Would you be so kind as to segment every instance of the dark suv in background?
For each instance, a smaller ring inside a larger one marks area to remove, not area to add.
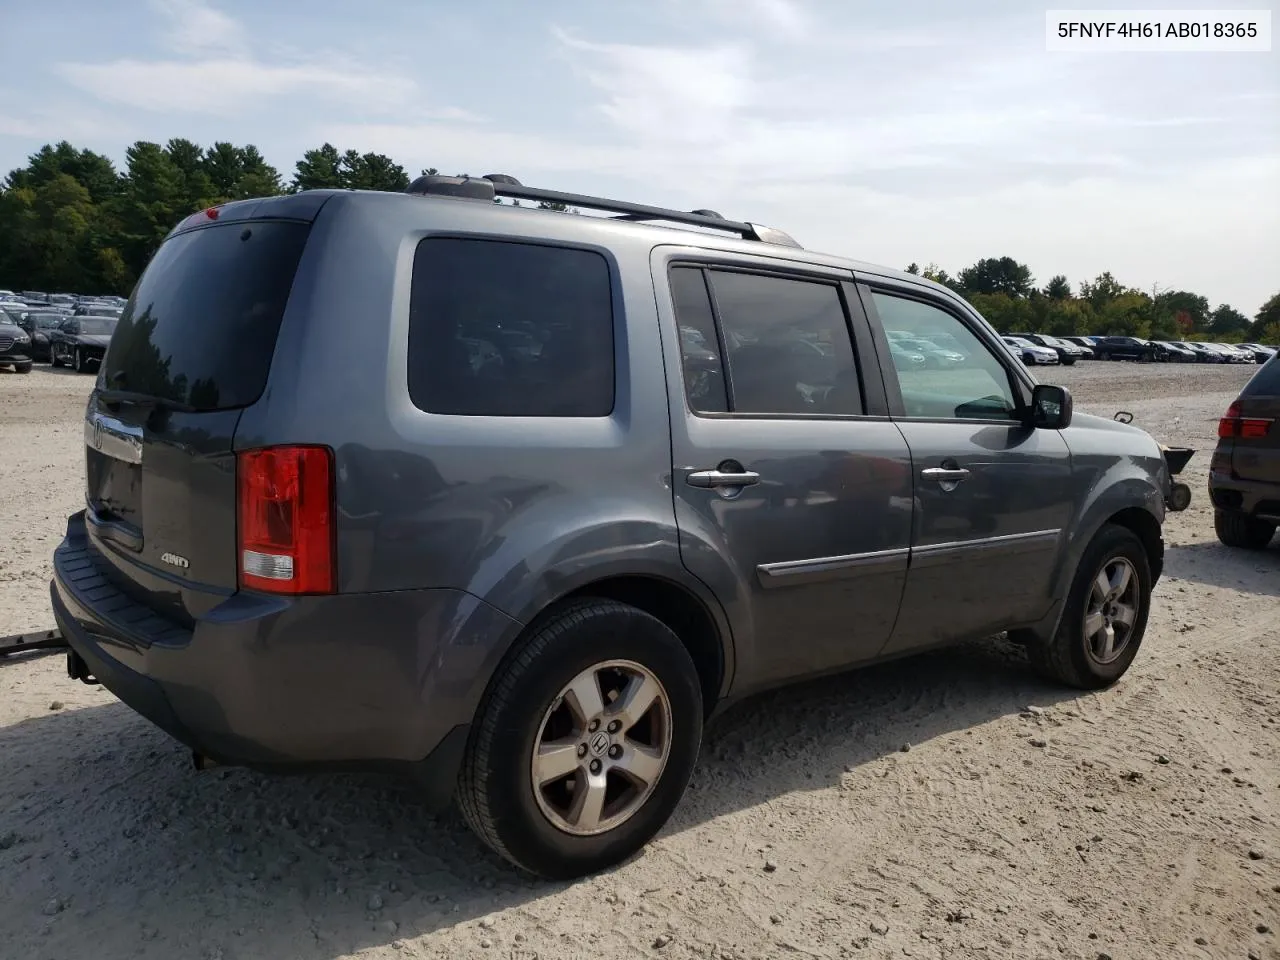
[[[1159,445],[1139,428],[1074,412],[1067,390],[1036,383],[982,317],[949,289],[907,273],[807,251],[781,231],[720,217],[530,188],[499,178],[422,177],[404,194],[328,190],[232,203],[190,216],[169,235],[138,282],[108,348],[85,411],[86,508],[72,516],[54,558],[52,602],[73,677],[97,680],[204,758],[268,769],[359,766],[400,770],[418,779],[434,803],[455,797],[476,834],[513,863],[549,877],[577,876],[625,859],[656,833],[685,793],[707,717],[730,702],[773,686],[1010,629],[1026,644],[1033,667],[1056,682],[1089,690],[1115,683],[1137,656],[1163,560],[1162,524],[1172,481]],[[940,345],[960,358],[934,367],[891,344],[889,329]],[[571,215],[493,202],[499,196],[596,212]]]
[[[1280,358],[1273,356],[1254,374],[1219,422],[1218,442],[1211,461],[1208,491],[1215,509],[1215,528],[1220,541],[1228,546],[1258,549],[1268,546],[1280,522],[1280,400]]]

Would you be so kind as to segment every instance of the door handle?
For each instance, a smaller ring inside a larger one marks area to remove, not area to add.
[[[963,468],[950,468],[936,467],[922,470],[920,475],[926,479],[941,482],[957,483],[969,477],[970,471]]]
[[[756,484],[760,481],[760,474],[750,471],[728,472],[717,470],[705,470],[688,473],[686,480],[692,486],[703,488],[738,487]]]

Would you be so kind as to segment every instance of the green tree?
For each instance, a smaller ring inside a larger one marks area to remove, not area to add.
[[[1249,332],[1251,325],[1249,318],[1239,311],[1227,304],[1221,304],[1209,315],[1208,328],[1217,336],[1233,336],[1237,335],[1243,340],[1244,336]]]
[[[916,275],[920,275],[920,268],[917,262],[912,262],[905,268],[905,272]]]
[[[969,293],[982,294],[1004,293],[1012,297],[1026,298],[1032,290],[1033,280],[1030,268],[1008,256],[997,258],[985,258],[960,272],[959,281],[963,290]]]
[[[409,178],[405,169],[385,155],[373,153],[362,154],[354,150],[347,150],[342,158],[339,169],[343,187],[351,189],[376,190],[393,192],[402,191],[409,186]]]
[[[1277,293],[1263,304],[1248,331],[1249,338],[1255,342],[1273,344],[1280,343],[1280,336],[1274,331],[1267,333],[1269,329],[1280,326],[1280,293]]]
[[[1089,301],[1095,311],[1100,311],[1111,301],[1125,295],[1138,292],[1125,287],[1117,282],[1109,270],[1098,276],[1092,283],[1082,282],[1080,286],[1080,297]]]
[[[1014,296],[1006,292],[966,294],[966,299],[998,332],[1005,333],[1017,331],[1026,332],[1034,332],[1035,318],[1034,310],[1028,301]]]
[[[342,157],[334,146],[326,142],[319,148],[306,151],[302,159],[297,162],[292,185],[294,190],[299,191],[317,189],[342,189],[345,185],[342,164]]]
[[[952,289],[956,289],[958,285],[957,281],[953,278],[943,269],[936,264],[931,262],[923,268],[922,276],[927,279]]]
[[[1130,291],[1107,301],[1099,311],[1101,323],[1106,334],[1120,336],[1149,337],[1153,315],[1153,304],[1150,297],[1138,291]]]
[[[1209,301],[1204,297],[1189,291],[1177,290],[1167,290],[1158,294],[1154,300],[1155,316],[1162,325],[1170,331],[1170,338],[1180,339],[1184,335],[1207,330],[1211,325]]]
[[[1057,301],[1067,300],[1072,297],[1072,288],[1066,276],[1060,274],[1052,277],[1045,286],[1043,292],[1045,297]]]

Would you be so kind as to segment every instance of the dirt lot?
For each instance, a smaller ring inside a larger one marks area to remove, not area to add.
[[[404,784],[360,777],[272,778],[241,771],[193,772],[185,751],[102,690],[67,681],[59,655],[0,662],[0,958],[43,960],[470,957],[539,958],[689,957],[1138,958],[1280,958],[1280,547],[1255,556],[1229,552],[1215,542],[1203,483],[1217,419],[1251,369],[1087,363],[1040,376],[1074,388],[1078,409],[1107,415],[1126,408],[1159,439],[1200,449],[1188,470],[1195,506],[1167,522],[1168,558],[1142,654],[1126,679],[1107,693],[1078,696],[1033,681],[1015,650],[997,640],[814,683],[744,704],[712,727],[689,795],[664,833],[638,860],[575,885],[531,883],[487,854],[454,816],[430,819]],[[0,635],[51,626],[47,595],[50,552],[82,496],[80,418],[90,379],[39,367],[29,376],[0,375]]]

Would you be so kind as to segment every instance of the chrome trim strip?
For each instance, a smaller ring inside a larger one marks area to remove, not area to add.
[[[797,585],[801,583],[835,579],[850,575],[855,571],[871,568],[878,574],[895,570],[906,571],[910,554],[909,548],[896,548],[887,550],[846,555],[762,564],[757,566],[757,577],[764,588]]]
[[[127,463],[141,464],[143,447],[143,431],[141,427],[126,424],[116,418],[97,413],[86,416],[84,428],[84,435],[86,445],[102,454]]]
[[[960,561],[974,553],[996,553],[1008,556],[1034,552],[1055,544],[1063,532],[1059,528],[992,537],[917,546],[912,549],[911,563],[913,567],[918,564],[933,566]]]

